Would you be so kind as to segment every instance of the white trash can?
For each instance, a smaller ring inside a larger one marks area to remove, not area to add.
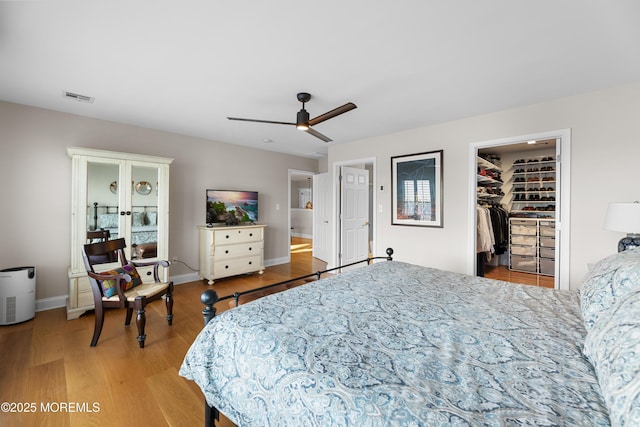
[[[28,267],[17,267],[0,270],[0,325],[8,325],[23,322],[34,318],[35,314],[35,297],[36,275],[35,267],[30,266]]]

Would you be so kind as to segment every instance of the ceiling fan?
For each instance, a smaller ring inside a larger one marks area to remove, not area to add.
[[[274,121],[242,118],[232,117],[226,117],[231,120],[277,124],[292,125],[296,126],[297,129],[302,130],[326,142],[331,142],[331,139],[310,127],[320,123],[356,108],[358,107],[355,104],[350,102],[325,113],[318,116],[312,119],[309,119],[309,113],[305,110],[305,105],[311,98],[311,94],[303,92],[297,94],[298,101],[302,103],[302,108],[297,114],[297,118],[295,123],[291,122]]]

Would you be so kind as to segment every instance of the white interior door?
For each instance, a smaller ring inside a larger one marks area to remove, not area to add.
[[[330,214],[329,209],[329,196],[328,173],[313,175],[313,189],[312,193],[313,201],[313,231],[312,256],[328,263],[330,258],[329,236],[330,238],[329,219]]]
[[[359,169],[347,167],[342,167],[341,173],[340,234],[341,245],[339,257],[339,266],[362,260],[367,258],[369,253],[368,247],[369,227],[369,171],[365,169]]]

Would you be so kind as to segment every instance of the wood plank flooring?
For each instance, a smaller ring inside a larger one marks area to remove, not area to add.
[[[504,281],[548,288],[554,288],[554,277],[524,272],[512,271],[506,266],[489,266],[485,265],[484,277]]]
[[[145,349],[138,349],[135,325],[124,327],[124,310],[111,310],[106,313],[104,329],[96,348],[89,347],[93,329],[93,312],[87,313],[76,320],[67,321],[64,308],[35,313],[35,319],[17,325],[0,326],[0,401],[12,403],[15,412],[0,411],[0,426],[130,426],[201,426],[204,422],[204,400],[198,386],[177,374],[184,355],[202,327],[200,294],[209,287],[204,280],[175,286],[174,325],[167,327],[163,301],[152,302],[147,311],[147,337]],[[262,286],[325,269],[326,264],[312,257],[309,241],[293,238],[291,263],[266,268],[264,275],[254,274],[219,280],[212,286],[221,296]],[[219,312],[228,308],[228,300],[216,305]],[[234,426],[227,420],[222,420],[221,426]]]
[[[33,320],[16,325],[0,326],[0,402],[13,402],[16,412],[0,411],[0,425],[5,427],[24,426],[170,426],[200,426],[204,424],[204,401],[201,391],[194,383],[179,376],[178,371],[186,352],[203,325],[200,296],[208,287],[206,280],[176,285],[174,295],[174,323],[170,328],[164,319],[165,307],[161,300],[148,305],[146,330],[147,338],[144,349],[138,349],[135,321],[130,327],[124,327],[124,310],[111,310],[106,313],[104,328],[97,346],[93,349],[89,345],[93,331],[93,312],[86,313],[77,320],[67,321],[65,308],[38,312]],[[219,280],[212,286],[221,296],[262,286],[325,269],[326,264],[312,257],[310,242],[295,238],[292,243],[291,263],[267,267],[263,275],[254,274]],[[228,309],[228,300],[216,305],[218,312]],[[221,426],[234,426],[227,420],[222,420]],[[69,403],[76,405],[70,410],[63,407]]]

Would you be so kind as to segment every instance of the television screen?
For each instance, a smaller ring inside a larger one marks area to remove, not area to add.
[[[206,223],[223,223],[232,224],[244,222],[258,222],[258,192],[252,191],[238,191],[224,190],[206,189]]]

